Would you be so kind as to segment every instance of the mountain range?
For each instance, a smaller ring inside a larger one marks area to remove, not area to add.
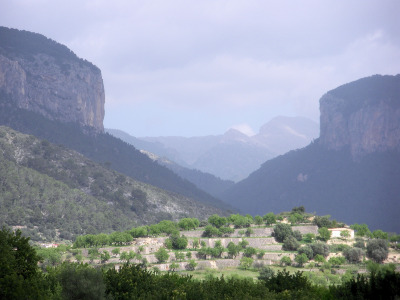
[[[400,75],[392,76],[377,75],[357,80],[327,92],[320,100],[320,136],[315,122],[300,117],[278,117],[265,124],[255,136],[248,136],[232,128],[222,135],[199,137],[147,137],[135,138],[119,130],[103,129],[105,95],[101,71],[95,65],[80,58],[66,47],[39,34],[19,30],[0,27],[0,126],[1,162],[0,187],[0,217],[4,225],[26,225],[51,238],[55,232],[69,238],[75,234],[119,230],[132,225],[191,216],[205,218],[214,213],[228,215],[238,209],[245,213],[264,214],[271,211],[278,212],[301,206],[320,215],[329,214],[348,223],[366,223],[372,228],[399,232],[400,191]]]
[[[400,232],[400,222],[398,217],[400,207],[400,75],[392,76],[375,75],[346,84],[328,92],[320,100],[321,119],[320,117],[321,134],[319,138],[303,149],[295,150],[266,162],[254,173],[225,192],[224,199],[244,212],[255,214],[260,212],[288,210],[293,207],[303,205],[308,209],[319,214],[329,214],[348,223],[366,223],[372,228]]]
[[[259,168],[263,162],[294,149],[302,148],[310,143],[313,139],[318,137],[319,128],[317,123],[304,117],[288,117],[280,116],[272,119],[261,127],[259,133],[253,136],[248,136],[235,129],[230,129],[222,135],[193,137],[147,137],[137,138],[119,130],[106,129],[107,132],[133,145],[139,149],[147,151],[175,162],[184,167],[208,173],[225,180],[238,181],[245,178],[252,172]]]

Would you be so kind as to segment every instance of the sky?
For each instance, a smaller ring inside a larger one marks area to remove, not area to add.
[[[394,75],[400,73],[400,0],[350,0],[346,1],[328,0],[276,0],[214,0],[125,0],[68,1],[48,0],[0,0],[0,25],[39,33],[67,46],[79,56],[98,66],[102,72],[106,96],[104,124],[106,128],[120,129],[134,136],[198,136],[222,134],[232,127],[250,135],[257,133],[260,127],[275,116],[303,116],[319,122],[319,99],[326,92],[348,82],[376,74]]]

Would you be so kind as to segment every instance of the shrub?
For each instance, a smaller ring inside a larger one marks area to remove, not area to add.
[[[290,257],[286,256],[283,256],[280,261],[280,263],[282,266],[286,266],[284,265],[288,266],[291,265],[292,261]]]
[[[329,246],[327,244],[319,242],[311,244],[311,247],[313,251],[314,256],[318,254],[323,255],[321,256],[327,257],[329,254]]]
[[[260,275],[258,277],[259,280],[263,280],[266,281],[275,275],[275,274],[274,270],[271,267],[265,266],[260,270]]]
[[[252,265],[254,261],[252,258],[248,257],[242,257],[240,261],[240,268],[247,270],[247,269],[251,268]]]
[[[294,235],[293,234],[293,232],[291,226],[287,224],[285,224],[279,223],[281,224],[277,224],[274,228],[274,236],[276,241],[279,242],[283,242],[286,237]]]
[[[350,262],[348,263],[359,263],[365,254],[363,250],[359,248],[349,248],[351,249],[346,249],[343,253],[344,257]]]
[[[295,240],[301,241],[303,237],[302,236],[302,235],[299,230],[294,230],[293,232],[293,236],[297,239]]]
[[[314,257],[314,253],[310,245],[306,245],[302,247],[301,246],[298,250],[299,255],[300,254],[304,253],[308,258],[308,259],[312,259]]]
[[[329,228],[323,227],[318,229],[319,237],[320,239],[324,241],[328,241],[330,238],[332,233],[327,229]]]
[[[382,263],[385,259],[387,259],[389,251],[388,248],[388,243],[386,240],[382,239],[372,239],[374,240],[370,240],[367,244],[367,256],[372,260],[378,263]]]
[[[168,253],[164,247],[160,247],[158,251],[156,253],[155,251],[155,256],[159,263],[161,263],[167,261],[169,257],[169,254]]]
[[[296,255],[295,260],[295,261],[298,265],[299,267],[303,267],[304,263],[306,263],[308,260],[307,256],[303,253],[301,254]]]
[[[282,249],[286,251],[296,251],[300,246],[300,245],[296,238],[292,236],[285,237]]]

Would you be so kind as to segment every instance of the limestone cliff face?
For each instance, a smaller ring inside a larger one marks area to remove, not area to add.
[[[38,34],[0,27],[0,91],[19,107],[39,113],[50,119],[65,122],[72,122],[91,127],[97,131],[103,132],[104,107],[105,97],[103,82],[100,70],[89,62],[80,59],[67,48]]]
[[[329,149],[338,150],[345,148],[349,148],[352,154],[355,159],[359,158],[368,153],[395,150],[400,151],[400,75],[392,76],[380,76],[376,75],[347,84],[329,92],[320,99],[320,143]]]

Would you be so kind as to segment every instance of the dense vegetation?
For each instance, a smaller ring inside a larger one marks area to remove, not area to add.
[[[61,239],[71,239],[76,235],[89,233],[93,234],[97,233],[128,229],[137,224],[147,224],[166,219],[178,219],[190,214],[202,219],[219,210],[195,202],[179,195],[161,190],[151,186],[135,181],[124,175],[111,170],[107,166],[92,162],[81,155],[64,147],[55,145],[43,140],[14,131],[6,127],[0,127],[0,180],[0,220],[4,225],[15,226],[24,226],[34,240],[54,240],[57,234]],[[165,212],[163,207],[170,207],[170,213]]]
[[[50,39],[40,34],[22,30],[12,29],[0,26],[0,39],[1,43],[0,48],[0,54],[1,54],[12,59],[18,57],[29,60],[33,60],[33,56],[39,54],[45,54],[55,58],[55,63],[63,67],[63,64],[67,63],[70,61],[75,61],[85,65],[98,71],[100,70],[91,63],[85,60],[78,58],[69,48]]]
[[[400,152],[375,153],[367,155],[358,162],[353,161],[350,152],[345,149],[341,151],[333,151],[327,150],[319,144],[318,140],[305,148],[293,151],[264,163],[261,168],[244,180],[238,183],[224,195],[225,199],[246,213],[256,214],[260,211],[270,210],[276,213],[284,210],[288,210],[300,203],[313,208],[318,215],[329,214],[347,223],[366,223],[374,229],[380,228],[389,231],[396,231],[400,226],[398,215],[400,204],[397,197],[400,193],[400,169],[393,162],[400,161]]]
[[[14,233],[4,228],[0,232],[0,249],[2,254],[0,258],[0,297],[6,299],[28,298],[33,299],[394,299],[400,296],[400,274],[388,268],[377,268],[368,275],[358,275],[338,284],[327,287],[312,284],[309,279],[300,272],[290,273],[284,270],[276,273],[267,269],[260,274],[259,280],[235,278],[213,277],[203,280],[197,280],[189,275],[181,276],[174,272],[162,273],[147,270],[143,265],[125,264],[117,270],[113,268],[94,268],[87,264],[71,263],[66,262],[55,267],[50,266],[43,272],[36,263],[41,259],[30,245],[27,238],[22,237],[19,231]]]
[[[153,161],[132,146],[108,134],[98,133],[93,133],[90,128],[82,128],[75,124],[52,121],[38,114],[22,109],[15,107],[8,94],[0,93],[0,125],[4,125],[26,134],[30,134],[58,145],[63,145],[68,148],[77,151],[93,161],[106,165],[111,169],[124,174],[134,179],[186,197],[203,203],[208,206],[213,206],[221,209],[226,210],[227,204],[211,196],[188,181],[183,179],[168,169]]]

